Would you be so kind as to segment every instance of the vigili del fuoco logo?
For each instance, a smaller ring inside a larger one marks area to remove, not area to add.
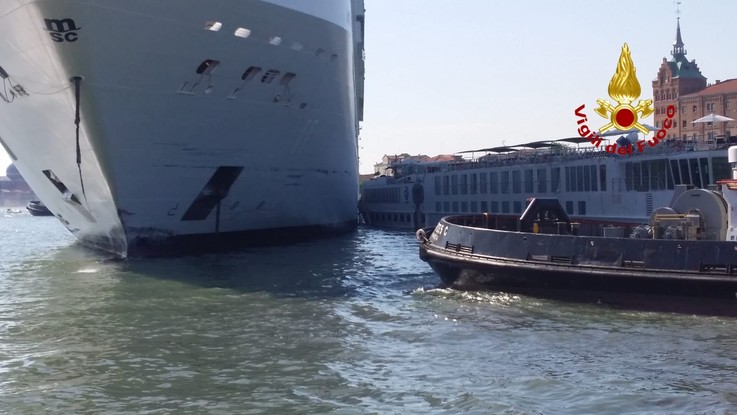
[[[636,75],[636,69],[632,61],[628,45],[624,43],[615,72],[608,86],[608,94],[616,102],[616,106],[607,100],[597,99],[598,108],[594,108],[594,112],[609,122],[600,127],[598,132],[591,130],[586,123],[588,119],[584,111],[585,103],[578,107],[573,113],[578,117],[578,134],[589,141],[597,148],[602,145],[603,138],[599,135],[611,130],[616,129],[626,133],[634,131],[638,131],[644,134],[645,139],[636,141],[636,148],[638,152],[643,152],[646,145],[652,147],[658,144],[667,134],[667,130],[672,127],[676,109],[674,105],[669,105],[666,110],[666,119],[663,123],[663,127],[648,139],[649,129],[639,121],[650,116],[654,111],[651,99],[639,100],[635,106],[634,101],[638,99],[641,93],[641,87]],[[613,143],[605,146],[605,151],[613,154],[626,155],[632,155],[634,151],[632,143],[624,145]]]

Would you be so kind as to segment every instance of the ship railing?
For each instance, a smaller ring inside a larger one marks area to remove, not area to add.
[[[428,172],[470,170],[489,167],[496,167],[513,166],[521,164],[545,164],[553,162],[567,162],[579,160],[599,159],[621,157],[619,154],[607,152],[604,147],[596,148],[591,146],[585,147],[575,147],[567,146],[550,149],[530,150],[501,154],[490,154],[461,161],[456,160],[445,162],[432,162],[431,167],[428,163]],[[687,152],[707,151],[728,148],[729,144],[701,143],[694,141],[686,141],[678,139],[668,139],[659,143],[653,147],[646,144],[644,152],[640,153],[635,144],[633,148],[633,155],[639,154],[648,155],[661,155],[665,156]],[[405,179],[404,183],[412,182],[409,176],[396,177],[386,176],[390,179],[398,180]],[[416,175],[425,172],[415,171]]]
[[[607,152],[604,148],[585,147],[579,148],[569,147],[553,151],[545,150],[537,150],[533,153],[519,153],[482,156],[478,158],[469,159],[464,163],[447,164],[450,170],[469,169],[484,167],[492,167],[516,165],[524,163],[540,164],[554,162],[564,162],[587,159],[620,157],[619,154]],[[653,147],[645,145],[645,150],[640,154],[649,155],[669,155],[688,152],[714,150],[729,147],[725,145],[717,145],[670,139],[659,143]],[[636,144],[633,148],[633,155],[639,153]]]
[[[498,217],[488,213],[480,213],[482,214],[466,215],[457,215],[445,217],[446,221],[452,224],[474,228],[491,229],[496,229],[497,225]]]

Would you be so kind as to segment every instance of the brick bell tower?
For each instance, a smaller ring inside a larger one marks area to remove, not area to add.
[[[656,78],[652,83],[655,112],[654,120],[656,129],[662,127],[666,116],[666,108],[670,105],[674,105],[676,109],[673,128],[669,130],[667,139],[684,137],[682,132],[683,126],[682,120],[686,110],[681,98],[682,96],[700,91],[706,88],[706,78],[701,73],[695,60],[689,61],[686,57],[686,52],[682,38],[680,24],[680,16],[677,20],[676,38],[671,53],[671,60],[663,59]]]

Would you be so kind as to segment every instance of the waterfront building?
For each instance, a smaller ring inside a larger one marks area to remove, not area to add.
[[[15,207],[23,206],[36,197],[26,182],[18,171],[15,165],[11,164],[7,168],[4,176],[0,176],[0,207],[10,206]]]
[[[709,145],[730,142],[737,142],[737,121],[706,123],[692,122],[712,113],[737,120],[737,79],[717,80],[713,83],[707,83],[707,79],[701,72],[695,60],[688,60],[686,56],[687,52],[681,35],[680,20],[678,20],[675,40],[670,60],[664,58],[657,74],[656,79],[652,81],[655,112],[655,127],[660,128],[667,117],[666,109],[670,104],[678,108],[673,127],[669,131],[667,139],[691,141]]]

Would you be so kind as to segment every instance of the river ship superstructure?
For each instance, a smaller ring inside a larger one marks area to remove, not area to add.
[[[301,230],[308,232],[350,229],[355,226],[357,203],[357,138],[363,105],[363,38],[364,10],[362,0],[250,0],[217,3],[189,0],[169,2],[98,0],[15,0],[0,4],[0,94],[0,141],[40,200],[82,241],[122,256],[165,250],[175,241],[194,241],[220,235],[240,235],[248,231]]]
[[[726,144],[722,143],[699,147],[695,142],[667,141],[639,152],[634,144],[632,154],[621,155],[605,152],[605,146],[595,148],[579,137],[476,150],[473,158],[438,162],[405,159],[390,166],[390,174],[369,180],[362,185],[360,209],[365,222],[374,226],[410,230],[435,225],[444,216],[456,214],[488,213],[514,221],[521,215],[532,197],[557,198],[571,219],[585,226],[610,223],[637,224],[646,222],[656,207],[670,205],[679,194],[690,188],[708,188],[715,184],[715,178],[729,177]],[[620,137],[620,144],[629,145]]]

